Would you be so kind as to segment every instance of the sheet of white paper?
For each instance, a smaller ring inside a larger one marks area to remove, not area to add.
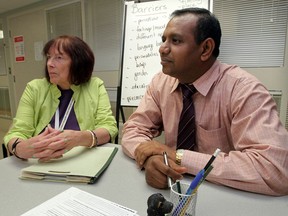
[[[85,216],[137,216],[137,211],[133,210],[97,196],[91,194],[74,187],[72,187],[59,194],[36,207],[21,215],[24,216],[80,216],[78,215]]]
[[[39,42],[34,42],[34,49],[35,61],[41,61],[43,60],[43,56],[42,53],[44,45],[43,41],[37,41]]]

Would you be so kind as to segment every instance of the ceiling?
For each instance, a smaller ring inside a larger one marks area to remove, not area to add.
[[[7,12],[14,9],[20,8],[26,6],[30,4],[36,3],[40,1],[43,1],[41,0],[0,0],[0,14]]]

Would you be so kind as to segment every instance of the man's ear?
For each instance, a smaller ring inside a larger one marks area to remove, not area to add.
[[[215,43],[213,39],[212,38],[208,38],[201,43],[202,47],[202,51],[201,58],[202,61],[207,61],[211,56],[213,52],[215,47]]]

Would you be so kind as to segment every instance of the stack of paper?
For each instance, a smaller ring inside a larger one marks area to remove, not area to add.
[[[48,162],[35,162],[35,164],[21,170],[21,179],[33,179],[38,180],[57,181],[74,182],[91,183],[95,183],[96,180],[109,165],[117,152],[118,148],[116,147],[108,147],[102,146],[95,148],[90,149],[80,146],[74,148],[68,152],[64,154],[63,158],[52,160]]]
[[[69,216],[73,215],[94,216],[137,216],[137,211],[133,210],[110,201],[96,196],[81,190],[77,188],[72,187],[59,194],[47,201],[25,213],[21,216],[45,216],[49,215],[58,216]]]

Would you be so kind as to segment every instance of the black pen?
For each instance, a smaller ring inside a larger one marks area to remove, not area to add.
[[[164,162],[168,167],[170,167],[168,161],[167,153],[165,152],[163,152]],[[167,175],[168,187],[171,188],[172,184],[172,179],[168,176]]]
[[[180,194],[182,194],[180,182],[179,180],[176,180],[177,192]]]
[[[206,171],[213,162],[217,156],[220,152],[221,150],[218,148],[217,148],[214,153],[211,157],[210,159],[204,168],[204,171]]]

